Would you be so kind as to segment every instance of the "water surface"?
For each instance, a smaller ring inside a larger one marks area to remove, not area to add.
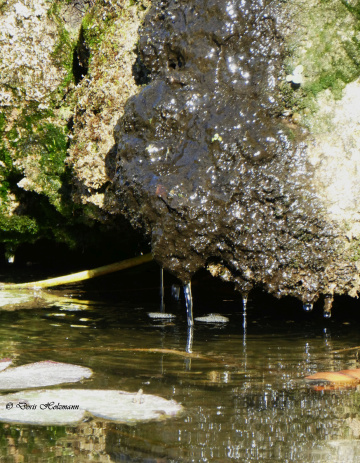
[[[94,370],[92,379],[68,387],[118,389],[134,392],[142,388],[144,392],[176,400],[184,406],[184,414],[166,421],[143,423],[131,426],[98,419],[90,419],[76,426],[39,426],[0,424],[1,462],[52,462],[82,461],[161,462],[280,462],[357,462],[360,455],[360,420],[358,416],[358,392],[354,390],[319,392],[311,391],[302,378],[319,370],[336,370],[358,367],[357,349],[340,351],[360,345],[359,322],[348,317],[335,315],[330,321],[320,318],[316,312],[302,315],[301,304],[289,300],[287,311],[280,313],[276,301],[267,298],[249,300],[246,328],[241,300],[221,298],[215,301],[195,301],[195,316],[217,311],[231,320],[227,325],[208,325],[194,322],[192,350],[199,358],[188,358],[185,351],[188,344],[188,331],[183,304],[166,302],[166,310],[176,315],[175,319],[158,321],[149,317],[148,312],[159,311],[161,301],[142,293],[120,291],[114,286],[105,290],[88,283],[61,293],[75,296],[81,301],[53,303],[45,307],[0,312],[0,356],[14,358],[16,365],[47,359],[84,365]],[[345,300],[338,303],[337,311],[346,310]]]

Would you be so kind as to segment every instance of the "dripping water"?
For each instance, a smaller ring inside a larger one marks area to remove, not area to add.
[[[330,349],[331,349],[331,343],[330,345],[331,337],[331,333],[328,332],[327,328],[324,328],[323,332],[324,334],[324,342],[326,347]]]
[[[186,352],[188,353],[192,353],[193,341],[193,334],[194,328],[193,330],[193,325],[189,326],[188,325],[187,335]],[[191,359],[186,359],[187,363],[187,369],[190,370],[191,364]]]
[[[324,299],[324,303],[323,314],[324,318],[331,318],[331,313],[333,301],[333,296],[331,295],[326,295]]]
[[[193,303],[191,287],[191,281],[183,286],[184,292],[188,328],[187,337],[186,352],[192,353],[193,337]],[[189,371],[191,367],[190,359],[187,359],[187,363],[186,366]]]
[[[189,282],[183,286],[185,301],[186,308],[187,322],[188,326],[192,326],[193,324],[193,303],[191,287],[191,283]]]
[[[247,320],[247,304],[248,298],[247,294],[243,294],[242,296],[243,310],[243,326],[244,338],[246,334]]]
[[[313,303],[305,302],[307,303],[303,303],[303,310],[307,312],[311,312],[313,309]]]
[[[246,372],[247,366],[247,308],[248,294],[243,292],[242,296],[243,314],[243,347],[244,365],[244,369]]]

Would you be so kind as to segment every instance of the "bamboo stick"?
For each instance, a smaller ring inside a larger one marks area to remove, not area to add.
[[[360,350],[360,346],[356,346],[354,347],[341,349],[339,350],[335,350],[328,352],[331,354],[336,353],[334,354],[339,353],[355,350]]]
[[[39,281],[16,284],[8,284],[4,283],[0,285],[0,289],[8,290],[9,289],[20,289],[43,288],[73,283],[89,279],[111,273],[133,267],[152,261],[152,255],[151,253],[143,255],[97,268],[59,277]]]

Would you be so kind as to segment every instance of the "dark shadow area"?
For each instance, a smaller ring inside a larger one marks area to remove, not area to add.
[[[360,324],[360,301],[346,296],[335,296],[333,305],[332,318],[323,318],[323,297],[314,304],[313,312],[304,311],[302,302],[293,297],[286,297],[278,299],[271,295],[266,293],[259,287],[250,292],[248,299],[246,312],[248,324],[247,329],[249,333],[259,330],[266,332],[300,331],[305,337],[311,332],[342,325],[346,330],[348,326]],[[137,304],[143,304],[152,303],[160,306],[160,267],[155,261],[138,267],[85,282],[83,287],[93,292],[98,292],[99,298],[103,297],[105,288],[107,298],[122,299]],[[241,294],[233,289],[233,285],[212,277],[205,269],[196,273],[192,281],[192,290],[194,305],[194,318],[213,313],[217,313],[229,317],[231,331],[238,334],[242,332],[243,316],[243,300]],[[181,282],[169,273],[164,272],[164,283],[165,311],[176,315],[185,325],[186,315],[183,288]],[[178,302],[172,298],[172,285],[178,285],[180,297]]]
[[[185,59],[183,54],[179,49],[168,46],[167,57],[168,55],[168,64],[169,68],[176,70],[176,69],[180,69],[185,66]]]
[[[150,70],[146,67],[141,58],[137,49],[136,51],[137,57],[132,67],[132,74],[134,78],[136,85],[140,86],[149,84],[151,81],[151,74]]]
[[[116,166],[116,161],[117,147],[116,142],[108,152],[105,158],[105,166],[107,177],[112,180],[115,174]]]
[[[85,40],[83,26],[80,29],[79,37],[77,45],[74,50],[73,55],[73,73],[76,86],[87,74],[88,72],[88,67],[90,55],[90,50]]]
[[[73,115],[68,119],[67,123],[67,127],[70,132],[73,132],[74,124],[74,117]]]

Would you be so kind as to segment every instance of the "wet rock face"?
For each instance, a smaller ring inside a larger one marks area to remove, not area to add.
[[[282,65],[284,52],[281,33],[278,2],[256,0],[169,0],[155,2],[147,16],[141,33],[140,44],[141,57],[151,76],[151,82],[129,101],[117,132],[118,154],[115,181],[124,211],[136,222],[143,223],[151,235],[153,254],[164,267],[184,281],[188,281],[196,270],[210,263],[213,271],[234,282],[240,290],[247,291],[252,285],[260,283],[277,295],[292,294],[310,300],[319,292],[333,292],[332,283],[325,272],[336,252],[336,231],[323,218],[321,207],[312,188],[312,171],[306,159],[302,133],[280,116],[279,78],[284,76]]]
[[[72,139],[67,164],[72,168],[74,185],[72,196],[75,202],[91,206],[98,220],[107,221],[110,214],[117,214],[117,206],[109,186],[115,170],[114,161],[115,155],[113,131],[125,105],[126,100],[138,91],[133,70],[136,54],[137,33],[148,1],[144,0],[131,5],[130,0],[119,0],[115,2],[103,1],[95,2],[83,24],[81,34],[80,61],[87,57],[84,51],[88,50],[89,56],[87,76],[80,80],[75,90],[73,97],[76,102],[73,118]]]

